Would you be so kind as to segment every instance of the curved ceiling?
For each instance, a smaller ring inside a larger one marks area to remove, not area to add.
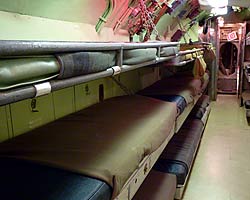
[[[228,2],[229,6],[235,6],[249,8],[250,6],[250,1],[248,0],[229,0]]]

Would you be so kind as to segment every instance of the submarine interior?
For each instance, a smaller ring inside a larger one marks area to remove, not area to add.
[[[0,1],[0,192],[0,199],[7,200],[195,200],[250,200],[250,158],[249,154],[250,138],[250,0],[71,0],[44,0],[40,1],[24,0]]]

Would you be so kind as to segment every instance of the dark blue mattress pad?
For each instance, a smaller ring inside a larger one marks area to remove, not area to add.
[[[202,135],[203,127],[204,126],[201,120],[193,119],[188,119],[183,125],[177,134],[174,135],[163,152],[159,159],[155,164],[154,169],[162,172],[175,174],[177,177],[177,182],[179,186],[184,184],[189,171],[191,169],[192,163],[194,157],[200,141]]]
[[[202,95],[199,99],[196,104],[197,107],[206,108],[210,103],[210,97],[206,95]]]
[[[250,109],[250,100],[246,100],[244,104],[246,109]]]
[[[165,101],[170,102],[175,102],[177,104],[178,114],[179,115],[184,111],[187,105],[185,98],[179,95],[146,95],[146,96],[154,98]]]
[[[202,96],[201,96],[192,110],[189,116],[189,118],[199,119],[201,120],[204,115],[205,114],[210,103],[210,99],[209,96],[205,95],[204,95]]]
[[[0,193],[2,198],[8,200],[111,200],[112,190],[110,186],[102,181],[75,173],[60,169],[49,167],[26,161],[12,159],[8,159],[0,158]]]
[[[195,118],[196,119],[200,119],[201,120],[204,115],[206,111],[206,108],[202,108],[202,107],[195,106],[192,110],[189,117]]]

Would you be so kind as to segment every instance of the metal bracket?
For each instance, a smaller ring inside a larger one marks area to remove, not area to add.
[[[121,67],[117,66],[113,66],[115,67],[112,67],[113,72],[113,76],[114,76],[121,73]]]
[[[34,86],[36,90],[36,96],[34,97],[37,97],[45,95],[51,93],[51,86],[50,82],[47,82],[39,84],[34,85]]]

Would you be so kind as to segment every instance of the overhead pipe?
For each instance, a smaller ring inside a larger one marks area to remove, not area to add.
[[[99,16],[99,21],[97,23],[95,27],[97,33],[99,33],[104,23],[108,22],[107,21],[108,16],[112,13],[114,6],[114,1],[112,0],[106,0],[106,8],[104,12],[100,18]]]
[[[21,40],[23,41],[11,40],[0,40],[0,57],[28,56],[33,55],[43,55],[73,52],[86,51],[102,51],[111,50],[130,49],[147,48],[168,47],[173,46],[177,46],[180,44],[177,42],[153,42],[141,43],[111,42],[113,43],[105,42],[81,42],[47,41],[29,41]]]

